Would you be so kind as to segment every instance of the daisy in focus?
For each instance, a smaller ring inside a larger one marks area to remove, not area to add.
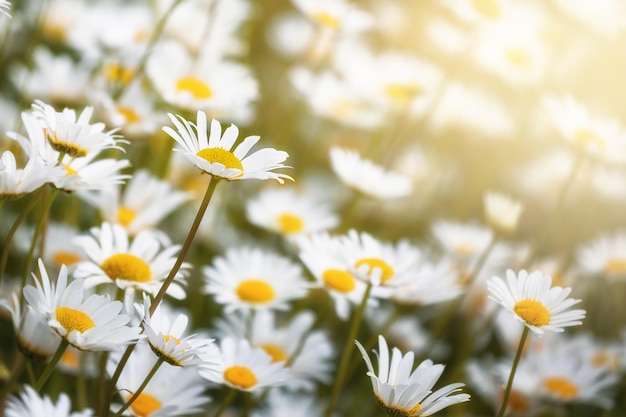
[[[178,115],[168,114],[177,131],[168,126],[163,127],[163,131],[170,135],[183,149],[174,149],[180,152],[190,161],[203,172],[219,179],[224,179],[228,181],[248,179],[274,179],[281,183],[286,179],[293,180],[288,175],[271,172],[272,170],[286,167],[282,163],[287,159],[288,155],[285,151],[278,151],[272,148],[265,148],[249,154],[250,150],[259,140],[260,136],[248,136],[237,146],[231,151],[239,133],[238,127],[232,125],[224,131],[223,137],[220,123],[216,120],[212,120],[209,135],[207,139],[207,128],[206,113],[198,111],[196,124],[190,122]]]
[[[387,171],[380,166],[367,159],[362,159],[358,152],[337,147],[333,147],[330,152],[330,161],[333,170],[343,183],[363,194],[376,199],[390,199],[408,196],[411,192],[412,186],[409,178],[396,173]]]
[[[469,394],[456,394],[465,385],[461,383],[449,384],[433,392],[432,388],[438,380],[443,372],[444,366],[428,360],[424,361],[413,370],[414,356],[413,351],[403,355],[398,348],[394,348],[390,351],[383,336],[379,336],[379,352],[377,352],[379,373],[377,374],[367,353],[361,344],[355,340],[356,345],[360,351],[368,369],[367,375],[370,377],[376,398],[389,414],[408,417],[429,416],[449,406],[470,400]]]
[[[21,394],[10,397],[6,406],[5,413],[5,417],[38,417],[43,416],[66,417],[89,417],[93,416],[93,410],[87,409],[80,412],[71,412],[71,402],[69,396],[62,392],[55,403],[46,395],[42,397],[29,385],[25,385],[24,390]]]
[[[572,288],[551,287],[552,280],[550,276],[545,275],[540,271],[535,271],[530,274],[525,270],[521,270],[517,275],[510,269],[506,272],[506,282],[499,277],[494,277],[487,282],[487,287],[490,294],[489,298],[495,301],[514,314],[516,318],[535,333],[541,335],[546,330],[556,332],[562,332],[564,327],[575,326],[581,324],[581,320],[585,317],[585,310],[579,309],[567,310],[582,300],[567,298]]]
[[[122,303],[118,301],[110,301],[108,296],[93,294],[86,297],[83,280],[77,278],[68,284],[67,267],[61,267],[56,284],[52,283],[43,264],[40,259],[39,266],[41,282],[35,278],[35,287],[29,285],[24,288],[24,297],[30,306],[36,311],[44,315],[50,327],[69,343],[78,349],[94,351],[115,350],[140,339],[141,328],[128,326],[130,317],[125,314],[120,314]]]

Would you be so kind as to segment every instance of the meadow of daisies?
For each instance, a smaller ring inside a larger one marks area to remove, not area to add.
[[[382,0],[146,0],[0,0],[0,415],[19,416],[397,417],[440,416],[622,416],[626,414],[626,228],[626,114],[622,92],[626,62],[626,7],[621,0]]]

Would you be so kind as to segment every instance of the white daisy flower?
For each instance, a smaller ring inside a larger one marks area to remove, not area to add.
[[[125,413],[138,417],[165,417],[194,414],[203,411],[210,398],[204,394],[207,387],[206,381],[199,377],[196,369],[165,365],[160,367],[141,393]],[[117,390],[124,401],[128,401],[136,390],[141,386],[155,362],[155,356],[146,345],[138,344],[134,350],[121,373],[116,385]],[[119,358],[112,358],[107,365],[107,370],[110,376],[115,371]],[[113,404],[114,409],[122,406]]]
[[[405,281],[400,285],[393,287],[393,293],[390,298],[397,303],[423,306],[448,301],[459,296],[462,292],[463,288],[459,280],[458,273],[455,269],[453,263],[449,260],[444,258],[438,262],[433,262],[426,260],[415,266],[415,270],[412,278]]]
[[[411,180],[407,177],[396,173],[387,171],[382,167],[369,160],[361,158],[358,152],[337,147],[333,147],[330,151],[330,158],[332,169],[344,184],[370,197],[380,199],[390,199],[408,196],[412,190]]]
[[[283,179],[293,179],[287,175],[270,172],[275,169],[285,167],[282,163],[289,155],[285,152],[276,150],[272,148],[265,148],[248,155],[249,151],[260,138],[259,136],[247,136],[232,152],[231,150],[237,138],[239,131],[237,127],[233,125],[226,129],[223,136],[220,123],[216,120],[212,120],[209,137],[207,139],[206,113],[198,110],[197,117],[197,124],[187,121],[181,116],[176,116],[170,113],[168,115],[176,128],[177,132],[168,126],[162,127],[164,131],[174,139],[183,149],[175,149],[182,152],[185,157],[206,174],[229,181],[247,179],[274,179],[283,184]]]
[[[301,267],[287,258],[257,249],[245,248],[232,248],[227,251],[224,257],[218,257],[214,262],[213,266],[202,268],[206,282],[204,288],[205,292],[214,295],[217,302],[224,305],[227,312],[239,309],[269,309],[284,310],[288,308],[288,302],[305,296],[308,286],[302,275]]]
[[[512,313],[533,332],[541,335],[546,330],[557,332],[562,332],[564,327],[579,325],[585,316],[585,310],[579,309],[565,311],[581,300],[567,298],[572,288],[551,287],[552,278],[537,270],[530,274],[525,270],[521,270],[517,275],[510,269],[506,272],[507,278],[506,282],[499,277],[494,277],[487,282],[487,287],[490,294],[489,298],[500,304]]]
[[[255,198],[248,201],[246,205],[246,214],[249,221],[254,224],[276,233],[286,236],[291,236],[316,232],[333,228],[339,223],[338,216],[325,204],[315,199],[313,195],[305,193],[300,193],[290,188],[273,189],[265,189]]]
[[[257,391],[262,388],[281,385],[289,379],[289,372],[284,366],[284,361],[274,362],[272,356],[261,348],[252,347],[246,339],[236,340],[229,337],[222,339],[220,346],[222,367],[221,372],[216,372],[213,368],[206,370],[200,367],[200,375],[212,382],[223,384],[242,391]]]
[[[473,260],[477,260],[491,244],[493,237],[493,231],[486,227],[471,223],[465,223],[443,220],[438,220],[431,226],[431,233],[439,245],[444,249],[445,253],[451,255],[453,258],[468,262]]]
[[[23,169],[17,168],[16,160],[14,154],[10,151],[5,151],[0,158],[0,200],[11,199],[17,199],[35,190],[44,184],[49,182],[55,178],[65,174],[64,170],[60,167],[53,167],[47,166],[42,163],[36,158],[30,158]]]
[[[509,233],[513,232],[517,229],[521,213],[523,209],[522,203],[502,193],[493,191],[488,191],[483,194],[483,204],[486,218],[489,223],[498,230]]]
[[[349,2],[344,0],[292,0],[293,5],[316,24],[323,28],[335,31],[349,32],[359,32],[373,25],[373,17],[367,13],[360,10]]]
[[[355,343],[360,351],[368,369],[367,375],[370,376],[375,396],[381,405],[391,414],[412,417],[429,416],[449,406],[470,400],[469,394],[456,394],[464,384],[460,383],[449,384],[433,392],[433,387],[443,372],[444,366],[428,360],[424,361],[413,370],[414,355],[412,351],[404,355],[398,348],[394,348],[390,351],[383,336],[379,336],[379,352],[377,352],[379,373],[377,374],[367,353],[361,344],[355,339]]]
[[[41,417],[45,416],[64,417],[89,417],[93,416],[93,410],[87,409],[80,412],[71,412],[71,402],[69,396],[62,392],[55,403],[47,396],[40,397],[38,393],[30,385],[25,385],[22,393],[16,396],[11,396],[6,404],[5,417]]]
[[[86,255],[83,248],[73,242],[73,239],[78,236],[81,232],[75,227],[70,226],[58,223],[49,223],[48,230],[45,236],[45,244],[43,258],[44,262],[48,265],[54,265],[59,268],[63,265],[67,266],[71,272],[78,263],[86,258]]]
[[[626,279],[626,233],[623,231],[617,231],[612,233],[603,235],[584,245],[578,249],[576,258],[580,269],[586,274],[593,275],[599,275],[618,280]]]
[[[83,280],[75,279],[68,286],[67,268],[62,266],[55,286],[50,280],[43,264],[40,259],[39,266],[41,282],[35,278],[36,287],[29,285],[24,288],[24,296],[29,305],[36,311],[44,315],[49,325],[62,337],[78,349],[98,351],[103,350],[114,350],[136,341],[140,338],[141,328],[127,326],[131,318],[124,314],[119,314],[122,308],[122,303],[118,301],[110,301],[109,297],[95,294],[85,297]]]
[[[204,363],[208,367],[209,348],[215,339],[198,338],[194,335],[185,336],[189,318],[186,314],[176,313],[168,308],[166,304],[160,304],[151,316],[149,311],[151,303],[148,297],[144,295],[144,305],[135,304],[135,308],[142,319],[147,341],[154,353],[159,357],[171,365],[183,367],[196,365]]]
[[[84,249],[88,259],[76,265],[75,277],[84,279],[85,288],[91,288],[100,284],[113,283],[119,288],[129,293],[129,297],[134,301],[134,290],[142,291],[152,295],[156,295],[175,263],[180,246],[167,244],[156,234],[148,230],[140,233],[131,240],[126,230],[121,226],[104,222],[100,228],[91,228],[91,235],[77,236],[73,242]],[[188,265],[184,264],[172,283],[168,288],[167,294],[177,299],[182,299],[186,296],[184,289],[186,272]]]

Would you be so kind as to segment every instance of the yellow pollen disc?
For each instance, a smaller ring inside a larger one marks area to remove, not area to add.
[[[282,213],[278,218],[278,223],[280,231],[284,234],[293,234],[301,232],[304,227],[304,223],[300,217],[289,213]]]
[[[132,223],[136,216],[136,212],[133,210],[129,208],[121,206],[118,210],[117,215],[117,219],[119,223],[125,227],[127,227]]]
[[[354,290],[356,285],[354,277],[348,272],[343,270],[335,269],[329,269],[324,271],[322,275],[322,279],[327,287],[339,292],[344,293],[349,293]]]
[[[231,152],[221,148],[206,148],[199,151],[196,155],[204,159],[210,163],[219,163],[223,165],[227,168],[233,169],[237,169],[243,171],[243,166],[240,160]]]
[[[251,370],[246,367],[240,366],[235,366],[228,367],[224,372],[224,379],[228,382],[233,385],[244,389],[248,389],[256,385],[257,380],[254,374]]]
[[[590,129],[586,128],[582,128],[577,130],[574,135],[574,140],[580,145],[584,147],[593,145],[597,147],[602,150],[606,149],[605,148],[605,142],[597,133]]]
[[[420,410],[421,409],[421,405],[420,403],[416,403],[409,411],[408,414],[411,415],[417,414]]]
[[[251,303],[266,303],[272,301],[275,295],[273,288],[267,283],[265,281],[253,279],[249,279],[242,282],[237,286],[236,291],[237,296],[243,301]]]
[[[95,324],[88,315],[80,311],[64,307],[56,308],[56,319],[68,332],[76,330],[82,333],[96,326]]]
[[[125,67],[115,63],[111,63],[105,67],[105,78],[111,83],[116,83],[125,84],[129,83],[132,79],[134,73],[133,69]]]
[[[101,266],[102,270],[113,280],[120,279],[137,282],[149,282],[153,276],[147,263],[141,259],[131,254],[121,253],[123,254],[116,254],[106,259]]]
[[[72,252],[68,251],[56,251],[52,256],[52,261],[58,266],[64,265],[69,266],[74,264],[80,261],[82,259],[78,255]]]
[[[607,275],[616,276],[622,275],[626,274],[626,259],[612,258],[606,262],[604,267],[604,271]]]
[[[144,392],[142,392],[133,402],[130,407],[134,413],[140,417],[148,417],[148,416],[161,408],[161,402],[153,396]],[[128,395],[125,401],[128,401],[133,395]]]
[[[491,20],[495,20],[501,18],[502,12],[497,0],[472,0],[472,5],[477,12],[484,17]]]
[[[212,97],[213,93],[210,87],[203,82],[199,79],[194,77],[184,77],[179,79],[176,84],[176,90],[180,91],[184,91],[190,93],[194,98],[199,99],[208,99]]]
[[[528,69],[531,63],[531,58],[529,54],[524,49],[517,47],[512,47],[507,50],[505,54],[507,61],[515,67],[522,69]]]
[[[391,266],[383,260],[379,258],[364,258],[359,260],[355,263],[355,267],[358,268],[362,265],[368,265],[368,274],[372,274],[375,269],[380,269],[382,272],[381,279],[381,283],[385,283],[387,281],[392,278],[395,272]]]
[[[340,24],[339,19],[327,12],[322,11],[317,13],[312,16],[313,20],[319,24],[330,28],[335,29],[339,28]]]
[[[543,386],[548,392],[561,399],[570,400],[576,397],[578,392],[578,387],[567,379],[562,377],[551,377],[543,380]]]
[[[56,131],[51,132],[47,129],[43,129],[51,146],[55,150],[61,153],[67,154],[73,157],[82,157],[87,156],[88,150],[81,147],[74,143],[69,143],[62,140],[57,137]]]
[[[126,106],[118,106],[116,109],[118,113],[120,113],[125,119],[127,124],[138,123],[141,119],[140,115],[136,112],[130,107]]]
[[[280,346],[272,344],[264,344],[259,346],[267,353],[272,357],[272,362],[276,362],[285,361],[288,359],[288,355]]]
[[[387,95],[395,101],[404,104],[408,102],[423,91],[422,87],[416,84],[390,84],[386,86],[386,91]]]
[[[517,302],[514,307],[514,312],[526,322],[527,324],[538,327],[544,326],[548,324],[550,320],[550,313],[543,304],[535,300],[526,299]]]
[[[66,349],[63,354],[60,360],[61,363],[68,368],[76,370],[77,369],[79,369],[80,363],[80,359],[75,351],[69,350],[71,349]]]

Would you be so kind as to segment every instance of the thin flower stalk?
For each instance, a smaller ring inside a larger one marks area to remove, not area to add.
[[[506,411],[507,406],[512,387],[513,382],[514,378],[525,344],[529,331],[529,327],[525,326],[524,327],[513,363],[506,387],[504,392],[503,399],[500,409],[496,417],[503,417]]]

